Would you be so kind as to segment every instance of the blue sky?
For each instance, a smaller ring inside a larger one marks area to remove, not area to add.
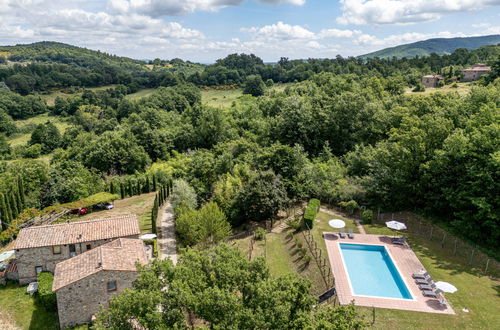
[[[500,33],[500,0],[226,0],[6,0],[0,0],[0,44],[13,44],[47,40],[58,41],[136,58],[157,58],[168,59],[176,57],[206,63],[235,52],[255,53],[266,61],[276,61],[282,56],[294,58],[353,56],[396,45],[437,37],[474,36]]]

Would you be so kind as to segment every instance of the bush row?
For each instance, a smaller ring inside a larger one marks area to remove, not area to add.
[[[57,305],[56,294],[52,290],[53,279],[53,275],[49,272],[42,272],[37,275],[38,287],[38,291],[36,295],[36,298],[42,306],[44,306],[46,310],[51,311],[56,311]]]
[[[312,229],[313,228],[314,220],[315,219],[320,207],[320,201],[317,199],[311,199],[308,204],[304,212],[304,218],[303,216],[305,226],[310,229]]]

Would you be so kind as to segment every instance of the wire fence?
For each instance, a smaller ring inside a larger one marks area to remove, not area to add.
[[[410,212],[396,212],[394,213],[378,213],[374,220],[380,224],[384,224],[386,221],[395,220],[405,223],[408,232],[430,240],[447,252],[455,256],[465,265],[477,271],[478,273],[496,278],[500,278],[500,264],[496,259],[489,256],[481,251],[476,247],[464,241],[456,236],[433,224],[420,216]]]

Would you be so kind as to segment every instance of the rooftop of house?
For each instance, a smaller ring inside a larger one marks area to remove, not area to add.
[[[462,71],[491,71],[491,67],[488,66],[484,64],[477,64],[469,68],[468,68]]]
[[[444,77],[440,75],[432,74],[434,75],[424,75],[423,78],[431,78],[444,79]]]
[[[72,244],[108,239],[137,235],[140,234],[140,230],[138,221],[136,215],[129,215],[112,218],[107,218],[59,224],[52,225],[36,226],[21,229],[17,238],[14,244],[14,249],[21,249],[50,246]]]
[[[53,291],[56,291],[68,285],[101,271],[137,271],[136,263],[142,264],[146,264],[148,261],[143,242],[139,239],[120,238],[108,243],[107,243],[67,260],[61,262],[57,264],[54,272]]]

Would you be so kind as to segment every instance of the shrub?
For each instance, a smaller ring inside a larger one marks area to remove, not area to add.
[[[418,83],[417,84],[412,91],[415,92],[423,92],[425,91],[425,87],[422,85],[424,84]]]
[[[144,244],[152,247],[153,251],[153,255],[156,259],[158,256],[158,247],[157,240],[155,239],[147,239],[149,240],[144,240]]]
[[[266,230],[264,228],[258,227],[260,228],[257,228],[254,234],[255,239],[258,240],[262,240],[264,239],[266,234]]]
[[[291,228],[296,232],[300,231],[302,225],[301,224],[300,218],[293,218],[295,219],[290,219],[286,222],[288,226],[289,227]]]
[[[307,264],[309,264],[311,260],[311,256],[309,255],[307,255],[303,257],[304,262]]]
[[[451,87],[454,88],[458,88],[458,84],[456,82],[452,84]]]
[[[303,257],[305,257],[307,253],[307,248],[303,247],[304,248],[300,248],[299,251],[300,255]]]
[[[367,208],[362,214],[362,215],[361,219],[364,224],[371,224],[373,220],[374,215],[372,210],[368,210]]]
[[[319,210],[320,206],[320,201],[317,199],[311,199],[308,204],[304,212],[304,224],[305,224],[307,228],[312,229],[313,227],[314,221]]]
[[[297,240],[296,243],[297,246],[299,250],[301,249],[303,245],[302,242]]]
[[[43,306],[49,311],[55,311],[57,308],[56,294],[52,291],[53,277],[52,273],[46,272],[42,272],[37,275],[38,287],[38,291],[36,295],[37,299],[40,303]]]
[[[351,200],[347,202],[340,202],[339,205],[344,208],[345,208],[347,212],[349,215],[353,215],[355,211],[359,210],[360,208],[357,202],[353,200]]]

